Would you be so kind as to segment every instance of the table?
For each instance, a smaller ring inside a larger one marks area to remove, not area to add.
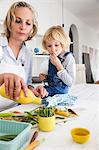
[[[78,97],[78,99],[74,106],[70,107],[71,108],[77,112],[79,116],[76,118],[68,120],[66,123],[61,123],[57,124],[55,130],[51,132],[40,132],[39,134],[39,138],[45,138],[45,141],[35,149],[38,150],[99,150],[99,109],[99,85],[95,84],[77,84],[79,85],[74,85],[71,90],[70,94]],[[84,144],[78,144],[73,141],[70,133],[72,128],[76,128],[74,127],[81,127],[89,129],[91,134],[90,140]],[[16,110],[25,111],[32,110],[32,109],[37,106],[32,104],[27,104],[29,105],[24,105],[18,106],[8,110]]]
[[[99,90],[99,85],[93,84],[78,84],[73,87],[71,91],[71,94],[78,97],[78,99],[77,103],[73,106],[72,107],[79,115],[79,117],[68,121],[64,124],[65,123],[62,123],[56,126],[55,130],[49,133],[45,133],[41,132],[40,135],[41,137],[45,137],[45,142],[40,145],[36,150],[99,150]],[[74,127],[81,127],[86,128],[90,130],[91,134],[90,140],[87,143],[83,144],[78,144],[76,143],[72,140],[70,132],[72,128],[76,128]]]

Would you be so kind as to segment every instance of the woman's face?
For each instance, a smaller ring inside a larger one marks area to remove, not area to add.
[[[30,9],[26,7],[19,7],[21,8],[16,8],[15,11],[15,19],[12,21],[11,26],[11,33],[10,37],[14,38],[15,40],[23,42],[24,41],[28,38],[31,33],[32,31],[33,33],[33,15]]]

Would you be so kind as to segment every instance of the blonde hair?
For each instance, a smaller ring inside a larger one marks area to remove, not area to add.
[[[59,26],[53,26],[49,28],[46,32],[43,37],[42,44],[43,48],[46,50],[46,42],[53,40],[56,40],[60,42],[62,46],[62,47],[64,50],[69,48],[70,42],[70,38],[69,37],[64,31],[63,27]]]
[[[15,16],[14,17],[14,12],[16,8],[22,7],[26,7],[30,9],[30,10],[33,14],[33,31],[30,36],[29,36],[27,40],[29,40],[36,35],[37,31],[37,28],[38,24],[36,18],[36,13],[34,8],[29,4],[25,2],[21,1],[20,2],[16,2],[12,5],[8,11],[8,12],[4,21],[5,33],[6,36],[9,40],[11,29],[11,23]]]

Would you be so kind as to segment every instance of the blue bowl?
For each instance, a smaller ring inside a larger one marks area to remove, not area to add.
[[[35,55],[36,54],[40,52],[40,49],[38,48],[34,48]]]

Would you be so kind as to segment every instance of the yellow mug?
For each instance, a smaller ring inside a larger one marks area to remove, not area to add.
[[[43,131],[52,131],[55,127],[55,115],[54,115],[51,117],[42,117],[38,115],[38,125],[40,130]]]

